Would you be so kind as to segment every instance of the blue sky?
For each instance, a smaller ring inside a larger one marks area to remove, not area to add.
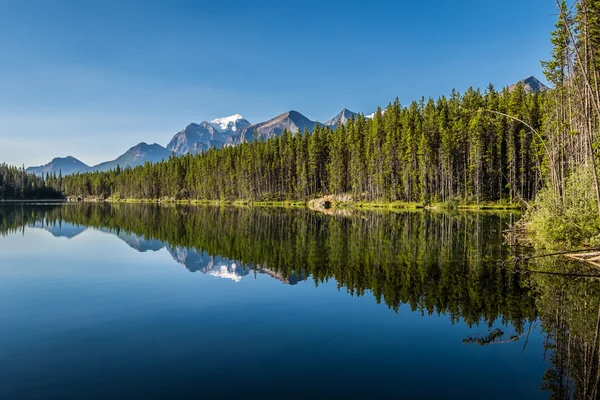
[[[238,113],[257,123],[294,108],[313,120],[327,120],[345,107],[366,114],[398,97],[404,105],[423,96],[439,97],[455,88],[462,92],[470,86],[485,88],[490,81],[500,88],[532,74],[543,80],[539,59],[546,59],[550,51],[549,35],[556,20],[556,6],[552,0],[456,1],[272,1],[136,1],[0,0],[0,162],[27,166],[45,163],[55,156],[73,155],[89,165],[114,158],[141,141],[164,144],[187,124]]]

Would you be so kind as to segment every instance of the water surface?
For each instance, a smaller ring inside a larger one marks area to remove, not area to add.
[[[516,272],[510,263],[500,263],[521,251],[505,242],[502,232],[518,215],[485,213],[361,213],[349,216],[328,216],[304,210],[135,205],[68,205],[48,206],[5,205],[0,207],[0,398],[164,397],[181,398],[275,397],[300,398],[495,398],[593,398],[598,384],[597,323],[600,292],[596,279]],[[581,266],[544,263],[534,266],[539,270],[570,270]]]

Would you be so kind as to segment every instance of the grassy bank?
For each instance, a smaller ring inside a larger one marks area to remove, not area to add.
[[[459,210],[522,210],[520,203],[496,202],[466,203],[448,202],[439,202],[430,204],[426,204],[422,202],[408,202],[396,201],[392,202],[378,201],[363,201],[341,200],[331,199],[331,195],[324,198],[311,200],[309,203],[316,201],[330,201],[332,208],[353,209],[376,210],[384,210],[388,209],[399,210],[415,210],[419,209],[436,210],[450,210],[454,209]]]
[[[199,205],[226,206],[245,206],[268,207],[272,206],[283,207],[307,207],[307,201],[294,201],[290,200],[280,201],[262,201],[240,200],[199,200],[193,199],[177,200],[168,198],[158,199],[106,198],[107,199],[89,198],[84,198],[82,202],[96,202],[119,203],[146,204],[176,204]]]
[[[84,202],[132,203],[169,204],[180,204],[226,206],[269,207],[303,207],[319,210],[326,209],[349,210],[416,210],[420,209],[431,210],[488,210],[492,211],[521,210],[520,203],[498,202],[464,203],[452,202],[443,202],[428,204],[416,202],[386,201],[355,201],[346,197],[337,197],[329,195],[316,199],[302,200],[263,201],[241,200],[194,200],[190,199],[178,200],[170,198],[156,199],[136,199],[114,198],[101,199],[97,198],[83,198]],[[70,201],[77,201],[73,197]]]

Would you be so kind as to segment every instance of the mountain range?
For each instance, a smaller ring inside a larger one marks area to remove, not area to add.
[[[49,173],[68,175],[69,174],[99,171],[108,171],[119,166],[123,169],[127,166],[134,167],[149,162],[157,162],[168,159],[171,154],[179,156],[187,154],[197,154],[208,150],[213,147],[218,149],[227,146],[233,146],[260,138],[268,139],[281,134],[286,129],[294,134],[306,130],[310,132],[317,126],[328,126],[335,130],[340,124],[346,124],[349,119],[358,117],[357,113],[344,108],[340,113],[324,123],[313,121],[297,111],[291,110],[266,121],[254,124],[238,114],[199,123],[191,123],[182,130],[175,134],[165,147],[158,144],[139,143],[114,160],[101,163],[90,167],[74,157],[55,158],[46,165],[27,168],[27,172],[33,173],[40,176]],[[545,91],[550,89],[532,75],[522,81],[527,92]],[[508,86],[508,90],[514,90],[516,84]],[[372,118],[374,114],[368,114],[365,118]]]
[[[118,165],[123,168],[127,166],[133,167],[141,165],[147,162],[156,162],[168,159],[172,152],[157,144],[149,144],[142,142],[131,148],[114,160],[101,163],[91,167],[71,156],[63,158],[55,158],[47,164],[40,166],[27,168],[26,171],[41,176],[52,173],[66,175],[77,173],[93,172],[96,171],[101,172],[116,169]]]
[[[283,130],[287,130],[294,134],[305,130],[312,131],[318,122],[312,121],[297,111],[291,110],[267,121],[256,124],[250,125],[239,130],[232,135],[228,141],[229,144],[236,145],[245,142],[251,142],[256,139],[260,138],[265,140],[282,134]]]

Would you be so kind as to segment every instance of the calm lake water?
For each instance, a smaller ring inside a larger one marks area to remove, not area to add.
[[[519,215],[490,213],[360,213],[348,216],[330,216],[302,210],[136,205],[78,205],[28,206],[0,205],[0,399],[136,398],[435,398],[480,399],[595,398],[598,387],[599,280],[593,277],[568,277],[546,273],[559,271],[592,274],[580,265],[544,260],[518,268],[512,263],[501,263],[522,250],[505,242],[502,231]],[[525,273],[522,268],[539,271]]]

